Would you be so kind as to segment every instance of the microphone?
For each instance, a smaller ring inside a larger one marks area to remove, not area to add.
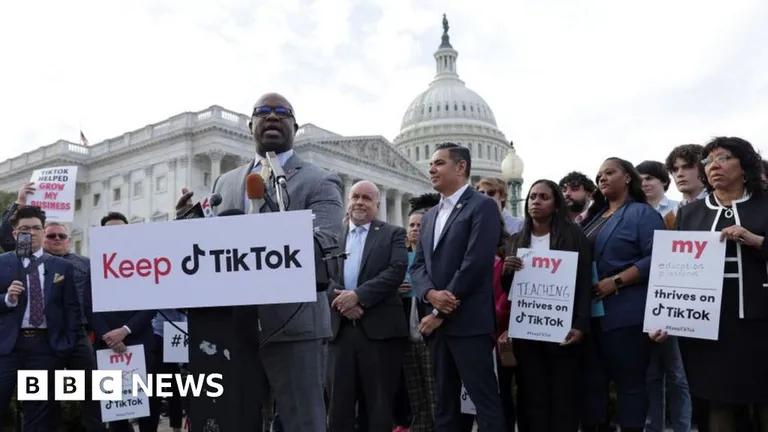
[[[190,209],[176,219],[183,219],[206,218],[215,216],[212,207],[218,206],[222,201],[221,195],[217,193],[213,193],[206,196],[198,202],[193,205]]]
[[[285,211],[287,206],[286,203],[286,198],[289,198],[287,190],[287,182],[285,174],[275,152],[266,152],[265,156],[267,162],[272,170],[275,188],[275,194],[277,201],[279,211]]]
[[[280,165],[275,152],[266,152],[266,159],[272,171],[276,183],[283,187],[287,186],[286,185],[286,177],[281,165]]]

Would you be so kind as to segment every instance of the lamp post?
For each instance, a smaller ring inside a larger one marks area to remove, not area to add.
[[[522,160],[517,154],[512,141],[510,141],[510,146],[506,156],[501,163],[501,168],[502,176],[507,184],[508,190],[508,206],[513,216],[520,217],[522,213],[520,208],[520,204],[524,199],[521,192],[523,180],[523,174],[524,164]]]

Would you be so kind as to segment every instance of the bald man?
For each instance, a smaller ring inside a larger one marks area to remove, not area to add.
[[[341,229],[341,241],[348,255],[339,267],[329,289],[333,335],[330,342],[329,368],[330,400],[329,423],[331,432],[351,432],[356,430],[356,404],[364,404],[361,410],[367,412],[367,425],[360,424],[358,428],[372,432],[391,432],[393,423],[393,404],[408,334],[398,289],[404,279],[408,261],[404,229],[377,220],[379,204],[379,190],[372,182],[360,181],[349,190],[347,214],[349,223]]]

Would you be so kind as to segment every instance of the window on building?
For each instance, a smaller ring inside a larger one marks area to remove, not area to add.
[[[207,187],[210,185],[211,178],[211,174],[208,172],[204,172],[203,175],[203,185]]]
[[[429,157],[431,154],[430,149],[430,145],[428,144],[426,145],[425,146],[425,158]]]
[[[445,107],[445,111],[448,112],[449,110],[449,104],[446,104]]]
[[[100,203],[101,194],[99,193],[94,193],[93,196],[93,207],[98,207]]]
[[[470,143],[469,142],[467,146],[470,152],[470,155],[473,155],[473,145],[474,144]]]
[[[75,201],[75,211],[80,211],[82,207],[82,200],[81,198],[77,198]]]
[[[462,106],[462,111],[466,111],[466,106],[464,103]]]
[[[409,159],[411,158],[411,150],[410,146],[407,150],[407,154]]]
[[[117,187],[112,190],[112,200],[113,202],[117,202],[121,201],[121,187]]]
[[[134,198],[141,197],[143,194],[143,181],[137,181],[133,183],[133,196]]]
[[[439,112],[440,112],[440,105],[438,105],[440,104],[436,105],[436,111]]]
[[[454,111],[458,111],[458,105],[456,104],[454,104]]]
[[[487,158],[490,159],[491,157],[491,151],[490,144],[487,144],[486,146],[486,150]]]
[[[76,240],[75,243],[75,253],[79,255],[82,253],[82,241],[80,240]]]
[[[498,153],[498,147],[494,147],[494,159],[498,161],[499,158]]]
[[[432,111],[432,106],[429,106],[428,111],[430,114]]]
[[[162,176],[158,176],[155,180],[155,192],[162,193],[162,192],[166,192],[167,188],[167,177],[164,175],[160,175]]]
[[[482,144],[478,144],[478,158],[482,159],[483,157],[483,149]]]
[[[420,147],[416,146],[415,150],[416,160],[420,160]]]

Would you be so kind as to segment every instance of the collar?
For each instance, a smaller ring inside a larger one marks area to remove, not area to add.
[[[728,208],[720,203],[716,196],[714,192],[708,195],[712,198],[704,200],[708,208],[715,210]],[[732,201],[732,205],[747,201],[751,198],[751,194],[745,189],[741,198]],[[714,200],[714,203],[710,202]]]
[[[359,225],[361,226],[365,229],[365,232],[370,232],[371,222],[368,223],[363,225]],[[355,225],[351,220],[349,223],[349,232],[352,232],[358,225]]]
[[[286,163],[294,154],[294,149],[290,149],[290,150],[277,154],[277,160],[281,167],[284,167]],[[266,158],[256,153],[255,156],[254,163],[253,167],[255,168],[261,164]]]
[[[442,205],[446,200],[450,206],[455,206],[455,205],[466,190],[469,186],[469,184],[465,184],[453,194],[447,197],[441,194],[441,199],[439,204]]]
[[[708,193],[705,187],[695,198],[694,198],[690,200],[687,200],[684,198],[680,201],[679,206],[681,207],[692,202],[698,201],[698,200],[706,198],[708,194]]]

